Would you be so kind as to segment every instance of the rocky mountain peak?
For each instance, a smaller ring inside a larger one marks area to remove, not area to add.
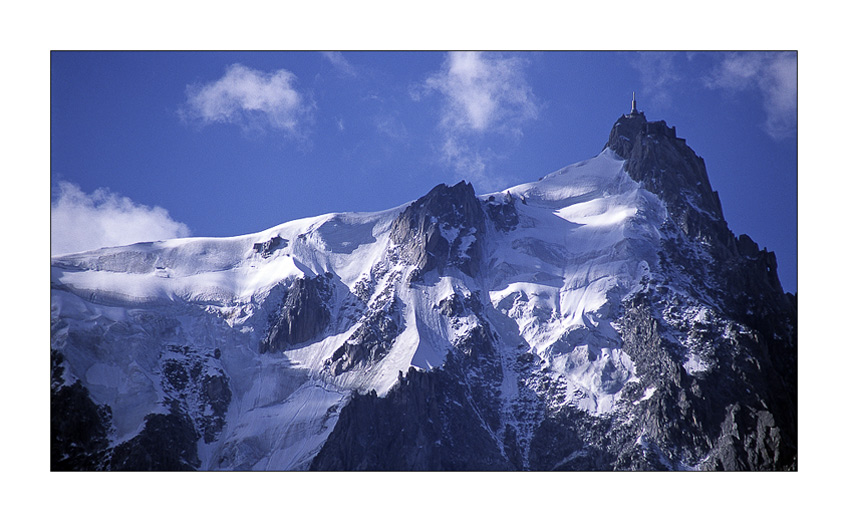
[[[429,193],[410,204],[392,223],[390,238],[399,247],[401,255],[407,262],[416,266],[421,274],[435,268],[441,271],[449,265],[455,266],[472,277],[479,271],[481,250],[479,238],[485,228],[484,212],[471,184],[462,181],[451,187],[441,184],[433,188]]]
[[[615,123],[610,133],[608,141],[605,146],[610,148],[615,151],[618,155],[624,158],[628,157],[633,146],[647,123],[647,120],[643,113],[622,115]]]
[[[706,171],[704,160],[700,157],[686,144],[686,140],[677,136],[676,126],[669,127],[665,121],[648,121],[642,112],[621,116],[613,126],[606,146],[626,160],[625,168],[633,179],[644,184],[645,188],[658,195],[669,205],[671,213],[682,227],[688,231],[690,216],[693,210],[707,219],[720,221],[724,219],[718,194],[712,190]]]

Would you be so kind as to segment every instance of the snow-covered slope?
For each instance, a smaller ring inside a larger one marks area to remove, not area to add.
[[[259,233],[232,238],[193,238],[138,244],[52,258],[51,311],[53,366],[54,467],[121,469],[281,469],[332,468],[499,469],[556,468],[584,462],[591,453],[585,443],[563,455],[542,457],[538,446],[550,436],[560,445],[576,435],[551,426],[563,418],[589,426],[633,424],[643,406],[671,393],[662,374],[643,367],[645,355],[632,343],[634,302],[651,292],[655,297],[649,319],[664,329],[665,346],[686,376],[711,374],[720,363],[716,345],[691,334],[701,324],[722,325],[724,339],[755,335],[750,327],[733,322],[709,280],[703,283],[673,256],[711,258],[709,240],[692,240],[675,224],[676,210],[627,169],[627,154],[611,145],[595,157],[502,192],[476,197],[470,185],[440,186],[413,203],[380,213],[338,213],[290,222]],[[639,421],[624,445],[641,450],[642,461],[684,468],[709,461],[709,452],[685,451],[678,455]],[[405,428],[414,416],[437,420],[435,428],[420,428],[414,443],[380,442],[384,434]],[[82,442],[64,423],[72,410],[87,411],[86,425],[98,428]],[[376,449],[405,454],[388,466],[374,456],[356,457],[364,436]],[[456,456],[476,450],[457,440],[476,429],[486,441],[479,460]],[[429,385],[425,413],[412,408],[411,398]],[[371,427],[387,421],[389,427],[367,438],[360,426],[366,416]],[[434,375],[425,386],[420,371]],[[609,467],[596,458],[588,467]]]
[[[631,359],[621,349],[621,340],[612,325],[619,302],[637,287],[638,281],[655,265],[660,236],[659,227],[666,217],[664,208],[655,196],[643,189],[627,175],[623,167],[624,161],[606,148],[599,156],[548,175],[540,181],[515,187],[506,192],[518,199],[519,225],[498,242],[491,255],[494,264],[489,283],[489,296],[494,306],[515,322],[522,340],[547,368],[567,382],[565,402],[593,413],[609,412],[614,406],[618,394],[626,382],[637,378]]]

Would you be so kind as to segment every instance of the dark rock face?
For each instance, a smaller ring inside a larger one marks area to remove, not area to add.
[[[64,380],[63,356],[59,351],[52,350],[51,421],[51,470],[195,470],[200,464],[197,453],[197,441],[202,437],[207,444],[216,440],[224,425],[226,413],[232,397],[227,378],[214,356],[206,356],[188,346],[167,346],[163,352],[163,358],[160,364],[163,390],[166,394],[164,402],[171,411],[167,414],[156,413],[146,416],[144,427],[138,435],[114,447],[110,446],[110,436],[113,432],[111,408],[94,403],[88,391],[79,381],[67,386]]]
[[[488,324],[481,320],[479,325],[457,341],[455,352],[450,352],[442,368],[427,372],[410,369],[383,399],[374,394],[354,395],[348,405],[343,408],[335,428],[311,465],[312,470],[498,470],[521,469],[520,451],[513,428],[509,449],[503,449],[496,434],[502,427],[498,386],[503,378],[501,363]],[[454,295],[441,302],[438,308],[447,316],[456,318],[482,312],[479,298],[473,295],[465,297]]]
[[[394,341],[400,332],[398,324],[399,319],[392,314],[383,310],[378,310],[369,313],[364,320],[349,338],[333,354],[325,363],[325,368],[334,375],[338,375],[355,367],[379,362],[389,351]]]
[[[661,366],[655,378],[665,377],[666,388],[654,393],[663,405],[649,410],[649,418],[659,420],[652,429],[657,445],[669,447],[690,447],[692,456],[708,454],[701,466],[706,469],[794,469],[796,465],[797,415],[797,310],[793,296],[784,293],[778,279],[775,254],[761,249],[748,235],[734,236],[724,220],[717,194],[711,190],[703,161],[663,122],[647,122],[642,115],[633,118],[621,117],[614,127],[607,145],[626,160],[626,172],[666,202],[671,218],[664,231],[669,239],[664,242],[660,265],[667,276],[688,284],[691,295],[703,295],[716,304],[717,319],[699,332],[685,332],[693,341],[712,348],[719,361],[718,369],[692,376],[680,371],[680,357],[655,334],[659,331],[681,330],[674,313],[678,305],[661,282],[652,282],[633,300],[622,321],[622,337],[628,352],[641,370]],[[700,251],[712,261],[705,265],[696,261]],[[715,332],[715,324],[723,324],[726,330]]]
[[[229,386],[229,380],[214,355],[205,355],[188,346],[168,346],[164,352],[161,365],[163,378],[162,387],[171,400],[179,402],[190,417],[206,443],[216,440],[224,426],[225,418],[232,396]]]
[[[507,231],[514,230],[519,223],[518,214],[515,207],[515,199],[507,195],[507,201],[503,203],[497,203],[492,195],[485,203],[486,214],[497,230],[502,231]]]
[[[111,421],[111,411],[109,407],[95,404],[91,399],[88,391],[78,380],[70,385],[65,385],[63,364],[64,358],[60,352],[51,349],[51,471],[90,470],[103,469],[108,455],[109,435],[112,430]]]
[[[265,258],[270,257],[271,253],[278,248],[285,247],[289,242],[279,236],[275,236],[267,241],[260,243],[255,243],[253,246],[253,251]]]
[[[355,395],[341,413],[335,428],[322,449],[310,465],[312,470],[506,470],[515,468],[503,456],[495,439],[480,418],[473,413],[477,405],[469,395],[466,385],[452,368],[426,372],[411,369],[384,398],[378,398],[375,394]]]
[[[495,339],[490,326],[484,316],[483,306],[478,295],[473,293],[467,296],[457,296],[450,299],[459,302],[458,310],[453,317],[463,316],[469,319],[475,319],[476,324],[462,336],[455,340],[454,345],[455,351],[449,355],[446,368],[454,370],[455,374],[467,387],[470,399],[476,407],[477,414],[483,422],[486,430],[490,432],[497,432],[502,426],[500,393],[498,389],[504,378],[501,358],[495,346]]]
[[[625,168],[634,180],[642,183],[645,188],[656,194],[669,205],[669,209],[678,225],[690,236],[699,232],[700,219],[691,215],[694,210],[706,215],[709,221],[724,219],[717,193],[712,191],[706,171],[704,160],[698,156],[686,144],[684,140],[676,136],[676,129],[668,127],[664,121],[648,122],[641,113],[635,117],[622,116],[613,127],[607,145],[626,161]]]
[[[410,205],[392,223],[390,238],[398,246],[402,259],[417,267],[420,275],[436,268],[441,274],[447,266],[454,266],[473,277],[479,272],[482,252],[481,238],[485,230],[484,213],[471,185],[462,181],[451,188],[442,184],[437,186],[426,195]]]
[[[330,313],[325,303],[329,300],[332,292],[332,287],[329,281],[332,276],[328,275],[297,279],[288,290],[278,314],[273,319],[265,339],[260,346],[260,352],[275,351],[283,351],[295,345],[312,339],[319,335],[329,325]]]
[[[790,392],[784,387],[770,383],[769,371],[763,371],[768,363],[756,333],[730,320],[718,318],[694,325],[684,333],[668,303],[662,298],[647,292],[639,295],[629,302],[622,321],[623,340],[638,368],[644,368],[647,381],[661,383],[651,398],[641,403],[644,438],[651,441],[670,460],[700,465],[702,469],[794,469],[794,423],[786,422],[783,434],[776,428],[771,411],[777,412],[791,410],[792,406],[781,401]],[[682,370],[680,347],[666,339],[683,336],[711,351],[718,361],[714,368],[690,374]],[[729,454],[736,455],[733,438],[724,435],[729,429],[743,439],[750,439],[758,452],[768,453],[768,458],[753,458],[749,455],[739,456],[732,465],[727,464]],[[761,417],[770,419],[775,430],[769,433],[768,440],[751,432],[750,417]],[[658,309],[666,310],[666,319],[657,319],[652,312]],[[673,331],[672,337],[662,334]]]
[[[530,444],[529,463],[531,470],[561,471],[588,470],[610,470],[615,457],[612,452],[610,441],[612,435],[609,431],[612,423],[606,419],[593,419],[586,414],[577,410],[568,409],[547,418],[539,425]]]
[[[758,330],[764,327],[769,330],[768,339],[774,334],[794,346],[794,322],[797,314],[791,297],[784,294],[778,279],[776,259],[773,253],[763,250],[747,235],[736,237],[729,229],[722,213],[718,195],[711,189],[703,159],[699,157],[664,122],[647,122],[641,113],[632,119],[624,116],[617,121],[611,132],[607,145],[626,160],[625,167],[630,176],[665,201],[672,219],[665,231],[669,237],[679,236],[664,245],[667,264],[676,266],[679,270],[702,274],[711,296],[725,305],[725,311],[733,318]],[[695,244],[706,245],[707,253],[714,263],[707,267],[699,267],[689,259]]]
[[[711,188],[703,159],[699,157],[664,122],[647,122],[641,113],[632,119],[624,116],[617,121],[611,132],[607,145],[626,160],[625,168],[632,178],[666,202],[674,225],[667,232],[680,232],[681,244],[667,246],[669,260],[678,265],[698,270],[686,258],[687,241],[707,243],[709,256],[715,261],[705,274],[705,282],[722,293],[717,297],[728,304],[729,312],[738,319],[743,319],[738,311],[744,309],[743,315],[772,318],[766,321],[783,324],[796,315],[789,297],[784,294],[777,277],[776,259],[773,253],[761,249],[746,235],[736,237],[729,229],[723,215],[718,195]],[[762,308],[748,313],[752,306]]]
[[[548,415],[535,430],[530,446],[529,468],[541,470],[673,470],[698,468],[708,470],[791,470],[797,467],[794,425],[794,419],[784,417],[795,408],[786,402],[787,389],[772,382],[774,373],[765,368],[768,360],[756,333],[733,321],[716,319],[685,330],[673,316],[674,307],[658,293],[647,292],[637,294],[624,303],[624,312],[618,324],[624,348],[639,369],[640,382],[629,382],[623,391],[621,404],[616,415],[595,417],[570,407]],[[719,361],[713,369],[691,373],[684,371],[682,346],[669,339],[687,338],[713,351]],[[673,313],[666,319],[656,317],[656,310]]]
[[[111,459],[109,469],[123,471],[194,471],[200,464],[197,453],[196,441],[200,438],[190,419],[176,404],[172,402],[170,414],[151,414],[145,417],[145,425],[142,431],[134,438],[115,447]]]

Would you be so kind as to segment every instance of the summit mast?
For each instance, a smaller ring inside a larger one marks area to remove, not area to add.
[[[637,110],[637,106],[635,94],[634,90],[631,103],[631,110],[629,114],[623,115],[627,118],[635,118],[639,116],[645,116]]]

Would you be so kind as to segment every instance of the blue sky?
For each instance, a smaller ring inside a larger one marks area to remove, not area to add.
[[[527,53],[359,52],[330,53],[310,52],[52,52],[50,57],[51,209],[54,252],[178,236],[229,236],[256,232],[292,219],[339,211],[372,211],[390,208],[418,198],[439,183],[472,182],[478,193],[500,190],[599,154],[616,119],[629,108],[632,90],[648,119],[668,121],[705,162],[714,189],[718,191],[729,227],[777,253],[780,279],[788,292],[797,288],[797,62],[795,53],[722,53],[545,52]]]

